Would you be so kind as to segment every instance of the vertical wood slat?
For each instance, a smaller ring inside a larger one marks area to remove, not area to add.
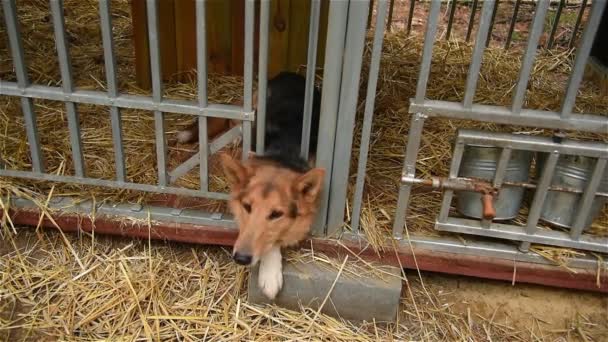
[[[174,0],[175,25],[176,63],[176,71],[179,73],[189,72],[196,69],[197,67],[196,53],[193,52],[196,46],[196,35],[195,4],[195,0]],[[180,75],[179,80],[182,81],[186,81],[185,75]]]
[[[207,35],[209,64],[208,72],[238,75],[243,75],[243,56],[244,2],[240,0],[206,0]],[[270,27],[270,35],[269,78],[284,70],[297,71],[299,67],[306,64],[306,54],[310,3],[306,1],[270,0],[271,4]],[[162,53],[162,74],[164,81],[173,75],[189,72],[196,69],[195,0],[162,0],[158,2],[159,8],[159,25],[160,45]],[[134,34],[133,39],[136,61],[136,77],[139,85],[146,90],[151,88],[149,48],[145,0],[132,0],[131,6]],[[317,51],[317,64],[322,65],[324,61],[329,5],[329,0],[322,0],[319,30],[319,43]],[[253,36],[258,37],[259,23],[259,0],[256,3],[256,31]],[[254,65],[257,69],[257,60],[258,42],[255,38],[254,47]],[[275,22],[284,24],[285,29],[280,33]],[[274,20],[280,7],[280,20]],[[177,80],[185,81],[185,77],[180,75]]]

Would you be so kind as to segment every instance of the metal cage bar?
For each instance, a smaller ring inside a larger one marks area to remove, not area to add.
[[[556,152],[552,152],[549,156],[543,170],[530,207],[525,230],[528,235],[533,235],[537,229],[537,225],[540,217],[542,208],[545,201],[558,159],[560,154]],[[522,251],[527,251],[530,246],[530,242],[526,241],[519,246]]]
[[[270,1],[262,1],[260,4],[259,51],[258,68],[258,88],[257,93],[258,97],[257,101],[256,120],[256,153],[260,155],[264,153],[265,139],[266,115],[267,84],[268,68],[268,47],[269,23]]]
[[[591,178],[586,187],[578,208],[577,209],[577,214],[574,220],[574,223],[571,229],[571,237],[574,241],[579,239],[583,230],[591,209],[597,191],[604,175],[604,170],[606,169],[607,159],[597,159]]]
[[[432,1],[430,6],[423,47],[421,64],[417,82],[415,101],[417,103],[423,103],[425,99],[427,85],[431,67],[434,42],[435,36],[436,34],[440,8],[441,4],[440,1]]]
[[[57,0],[50,3],[57,52],[62,82],[62,88],[65,94],[73,92],[74,88],[70,55],[66,35],[64,22],[65,22],[63,10],[63,0]],[[85,173],[79,119],[75,103],[69,101],[65,103],[68,125],[69,135],[75,174],[76,176],[83,177]]]
[[[0,81],[0,95],[18,96],[20,97],[59,101],[68,101],[78,103],[106,106],[115,106],[120,108],[150,111],[159,110],[163,112],[167,112],[183,114],[241,120],[246,121],[252,121],[253,117],[250,113],[244,112],[241,106],[218,104],[210,104],[205,108],[200,108],[197,102],[188,100],[182,100],[164,99],[159,103],[152,98],[147,96],[120,94],[115,98],[109,97],[106,92],[85,90],[76,90],[72,93],[66,95],[61,88],[38,85],[31,85],[21,89],[16,82]]]
[[[158,27],[158,13],[156,0],[147,0],[146,4],[148,32],[152,86],[152,97],[155,104],[162,102],[162,78],[161,69]],[[157,159],[158,177],[158,184],[165,187],[168,183],[168,176],[166,168],[167,151],[166,146],[164,118],[164,113],[158,109],[154,109],[155,133],[155,138]]]
[[[449,178],[454,178],[458,177],[459,172],[465,148],[465,144],[461,141],[457,141],[454,147],[450,169],[449,174]],[[449,215],[449,212],[453,196],[453,190],[445,190],[437,221],[441,223],[446,222]]]
[[[559,113],[548,111],[525,109],[521,111],[520,115],[514,115],[510,109],[502,106],[494,106],[490,105],[474,104],[469,108],[464,107],[463,103],[457,103],[448,101],[428,100],[421,104],[419,104],[411,100],[409,110],[410,113],[422,113],[431,117],[438,117],[488,122],[517,125],[534,126],[541,128],[571,130],[576,130],[588,132],[605,133],[608,129],[608,121],[605,116],[590,114],[572,114],[570,117],[563,119]]]
[[[6,0],[2,2],[12,58],[15,70],[17,81],[15,85],[15,90],[19,93],[24,92],[26,88],[30,86],[30,83],[27,71],[16,7],[15,0]],[[21,105],[24,116],[26,128],[26,133],[28,140],[32,164],[32,171],[39,173],[44,172],[40,142],[36,127],[36,115],[34,111],[33,99],[21,97]],[[0,82],[0,93],[3,88],[2,83]]]
[[[387,12],[387,0],[378,0],[377,13],[370,67],[368,81],[361,139],[354,196],[351,225],[353,232],[358,233],[359,228],[365,180],[366,168],[368,157],[375,101],[375,97],[381,57],[384,32],[382,23],[385,21]]]
[[[584,14],[586,8],[587,2],[587,0],[582,0],[581,6],[578,14],[575,23],[569,43],[568,48],[571,49],[574,47],[579,28],[582,21],[582,18]]]
[[[500,0],[496,0],[493,7],[492,14],[490,21],[489,27],[488,34],[485,41],[485,46],[488,47],[492,38],[492,34],[496,16]]]
[[[420,146],[422,133],[426,116],[417,113],[412,115],[406,150],[403,165],[402,174],[411,177],[415,177],[415,166]],[[403,184],[400,186],[397,205],[392,231],[393,237],[397,239],[401,239],[403,235],[403,231],[411,192],[411,184]]]
[[[245,16],[244,35],[245,39],[244,48],[244,111],[248,113],[253,113],[253,46],[254,24],[254,11],[255,5],[254,0],[246,0],[245,5]],[[242,159],[246,160],[251,150],[251,141],[252,129],[250,120],[243,122]]]
[[[553,21],[551,30],[547,44],[547,48],[550,49],[553,47],[555,36],[555,34],[557,30],[561,16],[563,8],[565,5],[565,0],[560,0],[556,13],[555,17]]]
[[[601,20],[604,9],[606,5],[606,1],[593,1],[592,3],[591,12],[585,28],[573,67],[569,79],[567,88],[562,105],[561,115],[565,118],[570,117],[574,107],[578,90],[582,80],[587,60],[588,60],[595,36]]]
[[[366,25],[365,21],[369,5],[368,0],[350,2],[349,6],[344,61],[344,69],[342,75],[340,101],[338,113],[337,130],[340,136],[335,143],[334,150],[335,162],[332,168],[327,227],[327,234],[331,236],[338,232],[344,223],[344,211],[346,203],[346,199],[352,142],[359,88],[359,84],[365,43]]]
[[[516,87],[513,95],[511,111],[515,114],[520,114],[522,109],[529,80],[536,54],[538,43],[543,31],[544,25],[544,21],[550,2],[548,1],[542,1],[537,3],[535,14],[529,36],[520,71]]]
[[[467,28],[466,37],[466,42],[469,42],[474,24],[474,21],[478,5],[478,0],[473,0],[471,11]]]
[[[486,0],[483,4],[479,28],[478,30],[474,48],[471,59],[472,59],[471,63],[469,67],[469,71],[466,82],[463,104],[465,108],[469,108],[472,106],[474,98],[480,70],[486,45],[486,39],[487,39],[491,23],[491,17],[497,0]]]
[[[506,41],[505,40],[505,44],[504,49],[509,49],[512,40],[513,34],[519,11],[520,6],[521,4],[521,0],[516,0],[513,11],[512,17],[510,23]]]
[[[99,5],[99,11],[101,26],[104,55],[104,62],[107,86],[107,96],[114,99],[119,95],[116,68],[116,60],[114,50],[114,44],[112,32],[112,23],[110,2],[107,0],[100,0]],[[124,150],[122,140],[122,131],[121,116],[119,108],[115,106],[110,106],[110,113],[112,136],[115,159],[116,179],[123,182],[126,180],[126,169],[124,159]]]
[[[333,149],[336,137],[337,114],[339,102],[343,60],[348,8],[348,1],[331,1],[329,5],[329,18],[327,31],[326,46],[331,47],[325,50],[323,85],[323,90],[321,100],[321,113],[316,158],[316,166],[326,169],[326,176],[324,180],[322,193],[319,201],[320,205],[318,214],[312,229],[312,235],[323,235],[325,231],[331,181],[330,177],[333,164]]]
[[[315,86],[316,64],[316,60],[318,40],[319,21],[320,11],[320,0],[313,0],[311,4],[309,24],[309,36],[307,52],[307,62],[306,77],[305,92],[304,111],[302,133],[301,152],[301,156],[307,160],[309,155],[313,101],[313,91]]]
[[[450,39],[454,17],[457,6],[457,1],[455,0],[451,0],[451,4],[450,9],[448,21],[446,35],[445,39],[448,40]]]
[[[409,35],[411,31],[412,24],[415,6],[416,0],[410,0],[410,5],[408,14],[407,27],[407,34]]]
[[[200,108],[206,108],[208,105],[208,75],[207,66],[206,11],[206,3],[202,0],[197,0],[195,9],[196,20],[195,18],[196,28],[196,36],[197,80],[198,102]],[[199,177],[200,189],[204,191],[208,190],[209,181],[208,172],[208,158],[209,154],[208,137],[208,121],[206,116],[198,116],[199,148]]]

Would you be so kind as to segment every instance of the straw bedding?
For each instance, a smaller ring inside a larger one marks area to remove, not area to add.
[[[0,241],[0,341],[42,340],[87,341],[97,340],[229,341],[259,340],[368,341],[415,340],[505,341],[554,340],[560,336],[575,340],[600,341],[608,328],[596,314],[574,316],[565,329],[555,330],[540,319],[528,318],[536,324],[525,324],[524,328],[513,325],[513,318],[495,313],[485,316],[471,310],[459,312],[454,309],[455,303],[441,287],[422,282],[416,273],[407,274],[397,324],[370,322],[356,324],[321,315],[315,317],[315,311],[306,308],[296,312],[272,306],[260,306],[248,303],[246,299],[247,269],[232,264],[228,251],[222,248],[98,237],[69,235],[64,241],[57,232],[20,228],[19,233]],[[381,269],[357,260],[352,254],[343,271],[343,276],[356,276],[366,272],[386,276]],[[341,263],[309,250],[296,253],[288,253],[287,259],[304,262],[314,261],[338,269]]]
[[[370,157],[367,168],[362,224],[364,232],[374,247],[379,248],[388,237],[395,211],[398,185],[409,127],[408,101],[413,95],[419,68],[422,40],[419,35],[406,36],[400,32],[386,35],[377,94]],[[94,1],[66,0],[66,27],[70,41],[75,83],[79,88],[105,90],[105,78],[97,7]],[[30,78],[35,84],[60,85],[60,77],[52,33],[52,26],[47,0],[20,1],[18,5]],[[422,177],[446,175],[450,160],[450,151],[456,128],[463,127],[549,136],[550,131],[531,128],[437,119],[431,119],[426,122],[416,173]],[[123,137],[128,179],[136,183],[156,184],[154,121],[151,113],[137,110],[122,110]],[[115,172],[108,108],[80,104],[79,111],[87,176],[113,180]],[[454,101],[462,100],[472,47],[463,43],[439,41],[435,45],[432,70],[427,92],[429,98]],[[528,108],[557,110],[560,105],[568,73],[572,66],[573,52],[564,50],[541,51],[533,68],[526,104]],[[58,174],[73,174],[73,165],[70,149],[64,104],[59,102],[36,100],[37,122],[47,171]],[[522,51],[489,48],[485,53],[475,99],[478,103],[508,105],[517,76]],[[31,164],[19,99],[4,96],[0,102],[0,154],[8,168],[29,171]],[[130,13],[128,1],[113,1],[114,29],[120,90],[125,93],[147,94],[135,84]],[[123,201],[149,203],[167,197],[119,189],[112,189],[59,184],[54,189],[54,196],[71,196],[94,197],[96,201]],[[440,201],[439,193],[416,190],[413,195],[407,221],[410,233],[438,234],[431,229]],[[231,103],[242,97],[242,78],[233,76],[209,75],[209,101],[215,103]],[[192,119],[168,113],[165,120],[167,138],[169,142],[169,170],[196,151],[197,146],[175,144],[173,137],[177,129],[188,124]],[[608,113],[608,100],[592,83],[584,82],[577,98],[575,112]],[[361,93],[351,161],[349,203],[352,196],[360,138],[361,118],[371,44],[367,44],[360,88]],[[195,99],[196,85],[194,74],[188,74],[185,82],[165,82],[164,95],[172,98]],[[14,80],[7,44],[6,31],[0,33],[0,79]],[[14,188],[29,188],[40,194],[49,193],[50,184],[42,182],[11,179],[6,181]],[[225,191],[227,186],[212,157],[210,175],[210,190]],[[608,235],[608,209],[604,209],[603,216],[594,223],[592,232],[599,235]],[[177,185],[192,188],[198,188],[198,167],[178,181]],[[199,201],[189,205],[206,210],[226,210],[223,202]],[[571,133],[574,138],[608,141],[608,135]],[[522,216],[515,222],[524,222]]]

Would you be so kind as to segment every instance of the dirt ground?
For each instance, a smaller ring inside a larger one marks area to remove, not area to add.
[[[269,337],[261,331],[265,323],[256,321],[256,316],[246,315],[244,307],[272,318],[269,326],[277,333],[277,323],[283,317],[307,317],[305,311],[295,313],[278,308],[257,306],[247,303],[246,294],[247,271],[232,264],[226,248],[157,242],[138,241],[98,236],[92,252],[88,236],[66,235],[75,252],[91,271],[81,272],[58,232],[48,231],[36,233],[30,228],[19,228],[17,235],[0,239],[0,341],[41,340],[95,340],[103,336],[112,340],[119,337],[129,340],[137,337],[127,335],[139,321],[138,315],[133,313],[135,307],[145,308],[148,301],[160,306],[170,317],[189,317],[199,311],[184,313],[177,307],[187,302],[197,302],[195,306],[209,313],[205,340],[286,340],[286,337]],[[354,335],[359,340],[400,340],[579,341],[608,341],[608,296],[585,292],[445,275],[407,270],[398,325],[379,325],[352,324],[320,316],[319,329],[311,340],[348,340]],[[168,287],[153,294],[138,296],[139,300],[107,311],[110,318],[87,319],[91,311],[111,300],[103,301],[89,308],[95,297],[101,296],[109,284],[112,292],[124,300],[129,297],[127,288],[140,293],[146,290],[138,280],[138,274],[144,279],[151,277],[164,286],[171,281],[180,285],[178,290]],[[201,267],[198,257],[208,259],[221,270],[208,280],[193,282],[186,276],[209,267]],[[217,319],[212,310],[218,310],[221,321],[231,322],[233,313],[250,328],[248,332],[231,323],[225,324],[216,333],[208,328]],[[172,340],[192,340],[179,337],[177,333],[196,326],[187,322],[180,324],[173,322],[169,328]],[[201,293],[213,293],[210,306],[202,300],[193,301],[191,295]],[[121,288],[121,272],[125,268],[130,275],[129,287]],[[99,327],[106,320],[112,322],[113,335]],[[180,274],[164,275],[168,264],[171,269],[186,271]],[[26,267],[16,258],[26,260],[31,266]],[[95,273],[104,268],[104,277]],[[122,309],[132,313],[123,315]],[[281,325],[287,326],[295,324],[287,322]]]

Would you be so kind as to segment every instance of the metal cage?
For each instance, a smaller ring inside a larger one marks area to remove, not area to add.
[[[198,101],[163,99],[158,31],[158,1],[146,0],[147,8],[152,88],[151,96],[122,95],[118,89],[109,0],[100,0],[99,4],[108,92],[81,90],[74,87],[61,0],[51,0],[52,17],[62,81],[61,88],[34,84],[29,80],[24,56],[15,0],[2,0],[4,13],[17,82],[0,81],[0,95],[20,97],[25,120],[32,163],[31,172],[0,168],[0,176],[108,187],[225,200],[228,194],[208,191],[208,157],[238,137],[242,137],[243,159],[251,148],[252,122],[257,121],[257,153],[263,153],[268,54],[269,1],[262,1],[260,8],[257,114],[253,110],[254,60],[254,0],[245,0],[244,106],[235,106],[209,103],[207,97],[207,71],[205,21],[205,0],[196,0]],[[583,224],[595,197],[607,195],[598,190],[608,157],[608,145],[602,143],[556,142],[550,139],[471,131],[460,132],[453,151],[449,180],[456,182],[465,144],[485,144],[503,149],[492,184],[496,188],[504,187],[504,171],[511,152],[518,149],[549,153],[547,168],[534,188],[535,194],[525,226],[497,223],[493,221],[455,218],[449,214],[454,188],[446,187],[441,208],[435,226],[437,230],[500,239],[490,241],[476,240],[465,243],[455,237],[432,238],[421,236],[403,236],[412,186],[425,180],[416,178],[416,163],[426,118],[459,119],[553,129],[608,133],[608,114],[573,114],[575,99],[606,2],[602,0],[594,0],[580,43],[560,112],[524,109],[526,91],[550,1],[538,1],[510,107],[476,104],[474,98],[484,51],[486,47],[497,0],[484,0],[481,8],[480,20],[462,102],[441,101],[427,98],[426,91],[442,1],[432,0],[430,6],[415,97],[410,100],[409,110],[411,121],[401,179],[397,179],[399,196],[391,235],[399,246],[414,246],[435,251],[544,264],[550,263],[536,255],[526,252],[531,242],[608,253],[608,238],[593,237],[583,233]],[[311,233],[318,237],[340,237],[344,240],[363,240],[359,227],[378,76],[389,5],[387,0],[377,1],[373,40],[352,209],[351,231],[344,230],[348,180],[370,2],[366,0],[350,1],[330,1],[326,56],[324,64],[319,138],[315,164],[328,170],[319,214]],[[541,207],[551,187],[550,183],[559,155],[580,155],[596,158],[597,162],[587,186],[580,193],[582,198],[571,233],[541,230],[537,228]],[[120,116],[125,107],[154,112],[156,135],[156,158],[159,182],[155,185],[133,183],[126,180]],[[43,165],[33,102],[34,98],[65,102],[75,171],[75,176],[63,176],[46,173]],[[109,109],[116,164],[115,180],[103,180],[88,177],[83,160],[77,108],[79,104],[101,105]],[[147,215],[153,220],[235,228],[234,222],[229,214],[207,213],[193,210],[122,204],[103,204],[96,207],[90,202],[74,204],[66,210],[67,198],[49,203],[49,208],[61,208],[65,212],[84,212],[95,210],[99,213],[143,218]],[[167,143],[164,136],[164,113],[176,113],[198,117],[200,152],[173,170],[167,170]],[[312,95],[316,64],[315,56],[318,42],[320,0],[313,0],[311,7],[302,154],[308,154],[311,125]],[[218,117],[240,120],[240,124],[212,142],[207,140],[207,117]],[[200,165],[200,189],[176,188],[173,181]],[[574,267],[596,268],[596,260],[588,257],[573,261]],[[14,207],[28,207],[32,204],[22,199],[14,201]]]

